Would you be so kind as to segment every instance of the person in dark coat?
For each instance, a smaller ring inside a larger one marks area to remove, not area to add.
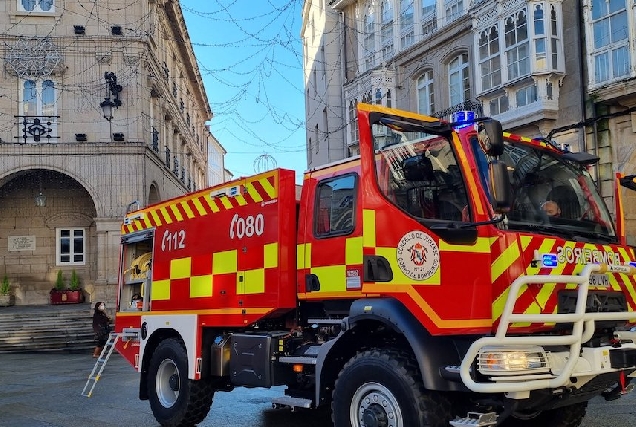
[[[110,318],[106,315],[104,302],[95,302],[94,311],[92,323],[93,329],[96,335],[96,346],[94,350],[93,357],[99,357],[108,339],[110,331]]]

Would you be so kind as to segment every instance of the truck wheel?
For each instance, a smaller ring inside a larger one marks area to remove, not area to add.
[[[188,379],[188,364],[186,351],[182,344],[175,339],[167,339],[159,344],[151,358],[148,370],[148,389],[150,406],[157,421],[164,427],[191,426],[201,422],[207,415],[211,406],[214,392],[210,381],[202,380],[197,381]]]
[[[337,379],[332,397],[332,419],[335,427],[411,427],[415,426],[428,427],[447,427],[452,418],[450,402],[444,395],[425,390],[421,379],[421,375],[413,356],[406,352],[393,349],[374,349],[359,353],[348,361],[340,372]]]
[[[586,414],[587,402],[580,403],[541,412],[536,417],[518,418],[513,415],[502,423],[502,427],[529,427],[533,426],[550,427],[576,427],[580,426]]]

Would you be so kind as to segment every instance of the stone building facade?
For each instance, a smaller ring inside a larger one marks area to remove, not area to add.
[[[45,304],[59,270],[68,279],[74,269],[78,273],[87,300],[114,301],[118,268],[120,225],[126,210],[176,196],[207,185],[209,132],[205,124],[212,116],[178,0],[165,0],[84,2],[72,0],[12,0],[0,3],[0,35],[3,52],[0,91],[0,273],[9,277],[17,304]]]
[[[633,42],[636,38],[636,0],[385,0],[306,0],[303,15],[304,28],[332,28],[329,35],[313,36],[308,30],[301,33],[305,46],[305,64],[321,62],[315,58],[328,50],[341,53],[328,67],[341,67],[341,79],[327,79],[327,84],[343,84],[340,98],[325,96],[338,91],[326,88],[307,101],[307,141],[318,139],[319,144],[308,158],[310,167],[319,165],[327,152],[338,153],[342,143],[346,148],[344,156],[356,154],[358,141],[355,106],[359,102],[375,103],[445,118],[456,110],[469,110],[501,120],[505,130],[531,137],[547,137],[576,151],[583,150],[599,154],[601,161],[594,171],[600,189],[609,207],[613,211],[614,172],[632,172],[634,149],[631,142],[635,128],[628,109],[635,106],[633,84],[636,71]],[[628,199],[626,220],[629,235],[636,235],[636,200]],[[328,129],[318,120],[312,128],[309,119],[324,109],[343,113],[330,118]],[[311,95],[312,82],[306,71],[307,96]],[[333,129],[340,129],[344,134],[332,139]],[[319,14],[323,7],[334,9],[331,13]]]

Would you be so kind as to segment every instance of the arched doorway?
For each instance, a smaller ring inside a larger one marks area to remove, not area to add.
[[[7,275],[14,289],[16,304],[28,305],[48,304],[50,291],[54,285],[59,270],[67,282],[74,269],[84,287],[95,279],[98,253],[95,222],[96,212],[95,203],[85,188],[73,178],[57,171],[42,169],[33,169],[16,172],[0,180],[0,242],[8,242],[0,246],[0,256],[5,262],[0,268],[0,275]]]

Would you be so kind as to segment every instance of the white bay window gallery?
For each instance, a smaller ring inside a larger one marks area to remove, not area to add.
[[[562,37],[563,32],[561,2],[524,2],[522,7],[493,22],[489,22],[475,32],[475,45],[477,62],[476,77],[477,93],[483,103],[486,115],[495,115],[504,113],[510,109],[527,106],[541,99],[548,101],[555,99],[554,82],[545,76],[564,75],[564,59]]]

